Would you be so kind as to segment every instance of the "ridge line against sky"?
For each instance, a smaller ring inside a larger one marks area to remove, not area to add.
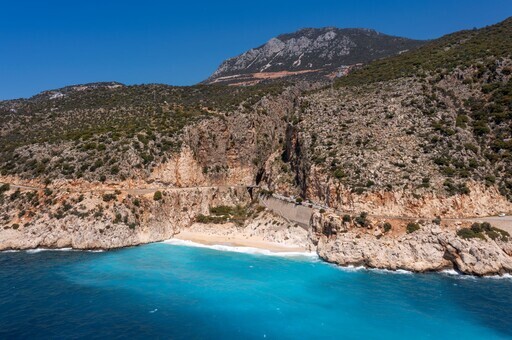
[[[4,2],[0,14],[0,100],[31,96],[42,91],[74,84],[102,81],[118,81],[126,84],[159,83],[178,85],[192,85],[205,79],[226,59],[238,55],[251,48],[260,46],[273,37],[307,27],[370,28],[386,34],[418,39],[433,39],[455,31],[494,24],[512,15],[512,0],[468,0],[463,2],[456,0],[406,1],[400,0],[368,1],[276,1],[262,0],[257,3],[245,3],[233,0],[213,2],[202,0],[180,3],[159,0],[142,2],[130,0],[99,1],[95,0],[77,3],[59,0]]]

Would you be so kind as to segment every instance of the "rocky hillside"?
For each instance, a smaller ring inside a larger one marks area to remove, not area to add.
[[[119,84],[105,83],[79,85],[45,92],[28,99],[0,102],[0,118],[3,129],[0,133],[0,183],[11,183],[0,187],[0,249],[19,249],[39,247],[112,248],[166,239],[193,223],[197,216],[208,213],[211,206],[247,204],[251,202],[251,191],[245,186],[253,184],[261,165],[284,138],[284,117],[292,110],[293,100],[301,92],[298,87],[286,88],[280,85],[234,89],[222,86],[175,87],[160,85],[126,86]]]
[[[277,158],[268,174],[274,190],[286,190],[310,199],[343,209],[365,210],[385,214],[418,216],[495,214],[501,211],[510,212],[512,195],[512,83],[511,79],[512,69],[512,20],[508,19],[500,24],[479,30],[461,32],[442,38],[416,50],[393,58],[377,61],[339,80],[337,88],[315,91],[302,97],[288,128],[287,146],[282,158]]]
[[[50,183],[56,180],[114,181],[137,180],[148,180],[156,172],[164,172],[165,165],[172,166],[175,156],[192,148],[201,167],[200,174],[212,178],[240,165],[252,167],[257,158],[264,159],[271,151],[279,134],[272,133],[271,120],[281,121],[284,111],[274,114],[284,99],[278,99],[285,87],[279,85],[234,89],[218,86],[175,87],[163,85],[126,86],[108,83],[75,86],[45,92],[29,99],[0,102],[0,120],[2,128],[0,132],[0,173],[4,176],[14,176],[24,179],[34,179],[40,182]],[[255,145],[261,142],[264,146],[246,153],[239,149],[233,151],[232,163],[226,156],[226,150],[235,148],[249,141]],[[275,100],[260,101],[265,96],[275,96]],[[253,128],[254,132],[249,138],[246,133]],[[260,119],[262,124],[255,124]]]
[[[387,35],[368,29],[340,29],[331,27],[317,29],[313,28],[303,29],[293,33],[281,35],[271,39],[265,44],[257,48],[252,49],[236,57],[226,60],[204,83],[254,84],[267,79],[273,79],[292,76],[297,79],[321,80],[343,75],[355,66],[417,48],[425,43],[421,41]]]

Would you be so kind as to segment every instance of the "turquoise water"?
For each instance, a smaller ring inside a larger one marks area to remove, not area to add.
[[[402,274],[363,270],[342,270],[314,259],[302,257],[292,258],[246,254],[159,243],[103,253],[57,251],[0,253],[0,338],[164,338],[184,339],[199,338],[277,338],[281,339],[364,338],[458,338],[473,339],[512,338],[512,279],[481,279],[442,274]]]

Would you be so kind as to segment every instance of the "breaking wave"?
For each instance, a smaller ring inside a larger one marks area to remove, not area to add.
[[[161,242],[166,244],[182,246],[195,247],[211,249],[221,251],[233,252],[250,254],[255,255],[277,256],[280,257],[305,257],[313,259],[319,259],[317,254],[314,252],[281,252],[258,248],[252,247],[237,246],[219,245],[207,245],[191,241],[185,240],[175,239],[171,239]]]

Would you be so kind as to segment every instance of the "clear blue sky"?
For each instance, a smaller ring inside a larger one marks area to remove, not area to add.
[[[346,1],[342,0],[290,1],[267,0],[249,1],[160,1],[104,0],[60,1],[48,0],[42,1],[0,0],[0,100],[30,96],[44,90],[80,83],[114,80],[129,84],[150,83],[163,83],[177,85],[194,84],[206,78],[225,59],[262,44],[273,36],[306,27],[321,27],[325,26],[373,28],[384,33],[422,39],[434,38],[458,30],[484,26],[498,22],[512,15],[512,0],[414,0]]]

